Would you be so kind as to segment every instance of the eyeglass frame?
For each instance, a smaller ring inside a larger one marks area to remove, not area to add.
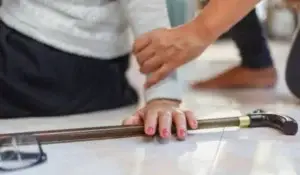
[[[27,136],[32,137],[37,141],[37,145],[39,150],[39,156],[36,161],[36,162],[33,163],[29,165],[17,168],[4,168],[0,166],[0,173],[1,171],[4,172],[9,172],[25,169],[30,168],[43,163],[47,161],[48,158],[46,153],[43,151],[41,142],[34,136],[32,135],[24,135]],[[22,135],[13,135],[8,138],[20,137]],[[0,142],[0,149],[2,145],[1,144],[1,139]],[[24,136],[23,134],[22,136]]]

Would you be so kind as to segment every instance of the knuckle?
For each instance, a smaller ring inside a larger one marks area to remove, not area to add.
[[[164,114],[164,111],[158,111],[158,115],[161,116],[165,115]]]
[[[149,61],[145,61],[144,65],[143,63],[143,68],[147,70],[150,66],[151,67],[152,64],[154,63],[155,64],[154,60],[152,63]]]
[[[174,47],[170,47],[167,51],[167,56],[171,56],[176,55],[177,51]]]
[[[192,111],[188,110],[186,110],[184,111],[185,115],[193,116],[194,115]]]
[[[153,113],[147,111],[145,114],[145,115],[142,116],[142,117],[146,124],[147,123],[154,123],[152,122],[156,121],[157,117],[158,116],[153,114]]]
[[[184,117],[185,116],[183,112],[184,111],[182,111],[179,109],[174,109],[173,114],[175,117]]]
[[[160,119],[165,120],[169,120],[172,116],[170,112],[168,111],[160,111],[158,112],[159,114]]]
[[[162,111],[163,115],[162,116],[170,118],[168,117],[172,117],[170,116],[172,115],[170,111]]]

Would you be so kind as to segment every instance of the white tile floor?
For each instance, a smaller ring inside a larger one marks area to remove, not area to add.
[[[130,175],[166,175],[170,174],[175,175],[295,175],[300,174],[300,135],[292,136],[285,136],[274,130],[266,128],[245,129],[239,130],[235,128],[222,128],[217,130],[201,131],[191,135],[185,142],[170,141],[166,144],[161,144],[159,140],[150,142],[140,138],[132,138],[78,143],[47,145],[43,146],[49,158],[47,163],[40,166],[11,174],[33,175],[42,173],[49,174],[76,175],[87,174]],[[186,88],[186,92],[184,105],[194,110],[199,117],[218,117],[237,115],[250,112],[254,109],[259,108],[290,115],[300,122],[300,110],[299,103],[289,92],[284,81],[284,73],[285,63],[289,49],[289,45],[285,43],[270,43],[276,65],[279,70],[280,80],[275,90],[210,91],[200,92],[194,92]],[[24,120],[20,119],[14,120],[1,121],[0,132],[9,132],[90,126],[119,124],[123,118],[131,114],[135,108],[125,108],[120,110],[59,118],[35,119]],[[223,42],[214,45],[207,50],[202,57],[187,65],[181,69],[181,76],[188,82],[193,80],[207,78],[238,62],[239,58],[237,50],[231,42]],[[133,67],[129,72],[129,76],[136,87],[141,88],[138,82],[142,82],[144,77],[138,74],[135,63]]]

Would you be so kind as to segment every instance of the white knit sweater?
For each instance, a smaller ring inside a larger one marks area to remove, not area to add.
[[[66,52],[91,57],[105,59],[111,59],[130,52],[131,48],[129,34],[129,27],[133,30],[134,35],[138,36],[153,29],[161,27],[170,27],[165,0],[4,0],[0,12],[2,21],[16,30],[38,41]],[[178,80],[176,71],[173,74],[152,88],[146,90],[145,97],[147,101],[157,98],[164,98],[181,99],[181,84]]]

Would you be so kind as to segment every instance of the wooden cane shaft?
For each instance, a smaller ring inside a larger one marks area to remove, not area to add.
[[[36,137],[41,143],[46,144],[57,143],[64,142],[62,143],[92,140],[114,139],[119,138],[130,137],[143,136],[145,135],[144,130],[144,126],[137,125],[133,126],[125,126],[119,125],[117,126],[107,126],[84,128],[66,129],[58,130],[38,131],[28,132],[14,133],[0,134],[0,139],[9,137],[15,135],[32,135]],[[207,119],[198,120],[198,129],[225,127],[235,126],[239,126],[241,122],[239,117],[229,117],[231,118]],[[172,126],[172,131],[173,135],[176,131],[176,128]]]

